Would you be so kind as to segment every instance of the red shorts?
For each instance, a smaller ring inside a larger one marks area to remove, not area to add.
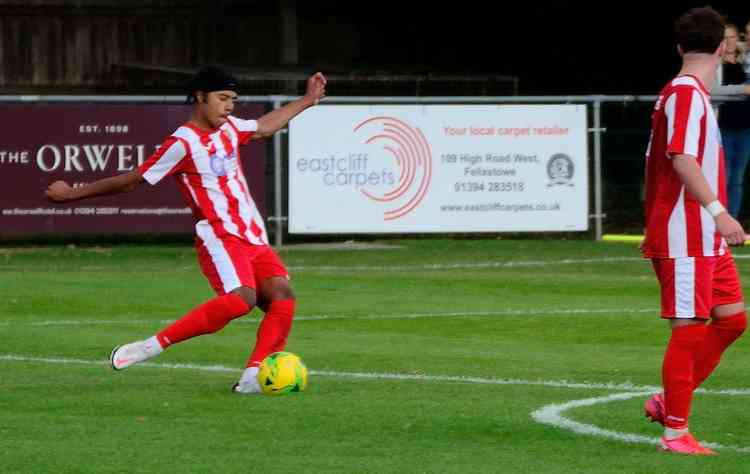
[[[202,271],[217,294],[222,295],[230,292],[239,287],[244,286],[256,289],[258,284],[266,279],[273,277],[283,277],[288,278],[288,271],[274,250],[269,246],[254,245],[234,236],[229,236],[209,241],[196,238],[196,247],[199,263]]]
[[[743,296],[737,270],[732,255],[728,253],[717,257],[689,257],[670,259],[653,258],[652,263],[661,287],[661,318],[692,318],[707,319],[711,317],[711,310],[716,306],[743,302]]]

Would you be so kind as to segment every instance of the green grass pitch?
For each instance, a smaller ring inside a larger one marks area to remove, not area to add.
[[[636,245],[582,241],[413,239],[387,242],[396,248],[364,250],[284,248],[280,254],[290,268],[299,305],[287,350],[301,355],[311,373],[307,392],[283,397],[243,396],[230,393],[254,340],[258,312],[233,322],[218,334],[193,339],[173,347],[149,363],[114,373],[106,360],[112,347],[151,335],[212,295],[190,247],[155,246],[0,248],[0,473],[216,473],[220,472],[329,473],[624,473],[747,472],[750,455],[747,414],[750,395],[748,338],[742,339],[726,353],[722,364],[695,399],[691,427],[697,438],[718,444],[718,457],[698,458],[660,453],[652,443],[662,430],[642,417],[644,394],[660,383],[660,364],[669,330],[658,317],[658,287],[649,263],[638,258]],[[750,283],[750,250],[735,251],[741,275]]]

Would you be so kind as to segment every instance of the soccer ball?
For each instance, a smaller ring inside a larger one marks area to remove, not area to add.
[[[304,391],[307,385],[308,372],[300,357],[290,352],[276,352],[267,356],[262,362],[259,368],[258,377],[259,384],[263,393],[267,395],[278,395]]]

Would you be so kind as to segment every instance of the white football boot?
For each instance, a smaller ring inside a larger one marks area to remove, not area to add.
[[[159,354],[164,350],[159,343],[155,335],[150,338],[142,341],[138,341],[120,346],[115,347],[110,354],[110,359],[111,365],[114,370],[122,370],[135,364],[149,359]]]
[[[239,381],[233,385],[232,390],[234,393],[247,394],[257,394],[261,393],[261,388],[257,378],[259,367],[249,367],[245,369]]]

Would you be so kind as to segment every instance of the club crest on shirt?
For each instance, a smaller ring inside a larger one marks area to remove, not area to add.
[[[561,153],[557,153],[550,157],[547,164],[547,173],[550,180],[547,186],[549,187],[559,185],[574,186],[572,179],[574,175],[575,167],[571,158],[565,154]]]
[[[218,176],[224,176],[227,174],[226,163],[227,157],[224,155],[217,152],[216,153],[209,155],[210,165],[212,171]]]

